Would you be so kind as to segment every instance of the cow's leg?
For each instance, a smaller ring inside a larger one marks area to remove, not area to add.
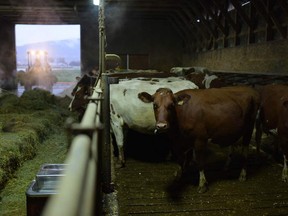
[[[261,119],[260,112],[258,109],[258,111],[255,123],[255,129],[256,129],[255,134],[256,150],[259,157],[260,154],[261,140],[263,131]]]
[[[224,170],[227,171],[228,170],[232,160],[232,156],[234,152],[234,145],[232,145],[229,147],[229,151],[227,159],[225,163]]]
[[[288,172],[287,167],[288,151],[288,141],[285,139],[279,139],[279,144],[281,149],[283,153],[283,165],[282,176],[282,180],[283,182],[287,182],[288,180]],[[281,136],[283,136],[282,133]]]
[[[118,166],[123,167],[125,167],[125,161],[124,150],[123,145],[119,146],[118,145],[119,154],[118,158],[119,156],[119,159]]]
[[[249,145],[252,137],[254,126],[254,125],[253,121],[250,121],[250,124],[247,125],[245,129],[247,129],[246,130],[243,135],[242,146],[242,168],[239,177],[239,181],[246,181],[247,171],[247,163],[248,157]]]
[[[207,153],[207,140],[196,139],[194,144],[195,160],[198,165],[199,171],[199,178],[198,193],[203,193],[207,191],[208,189],[208,183],[205,177],[204,170],[205,165],[206,161]]]
[[[283,165],[282,176],[282,180],[283,182],[287,182],[288,178],[287,171],[287,159],[285,153],[283,156]]]
[[[200,170],[199,175],[199,180],[198,193],[205,193],[208,189],[207,184],[208,186],[208,183],[205,176],[204,171],[205,170]]]
[[[111,121],[111,127],[114,134],[115,139],[117,144],[118,150],[118,160],[116,166],[117,168],[124,167],[125,167],[125,163],[124,148],[124,129],[122,125],[120,124],[114,123],[116,122]]]
[[[240,172],[239,179],[239,181],[246,181],[247,171],[246,172],[247,168],[247,162],[248,156],[249,146],[247,145],[243,145],[242,148],[242,168]]]
[[[186,168],[187,161],[185,152],[184,154],[183,154],[178,155],[177,153],[177,160],[179,165],[180,165],[178,169],[176,170],[174,174],[175,178],[176,181],[180,181],[182,178],[185,172]]]
[[[247,163],[248,157],[249,145],[252,135],[253,130],[251,128],[251,131],[247,133],[249,134],[244,135],[243,140],[241,152],[242,157],[242,161],[241,162],[242,166],[239,177],[239,181],[246,181],[247,171]]]
[[[178,167],[180,168],[175,171],[174,176],[176,177],[175,179],[176,181],[180,181],[184,175],[189,173],[186,171],[189,171],[193,164],[194,152],[193,148],[191,148],[184,152],[180,151],[176,151],[180,149],[176,148],[178,149],[172,149],[173,154],[176,156],[178,164],[181,165]]]

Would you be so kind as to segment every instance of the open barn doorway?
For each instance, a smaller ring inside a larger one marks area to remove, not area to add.
[[[38,87],[51,91],[54,95],[64,96],[71,93],[72,90],[76,83],[76,77],[81,75],[80,44],[80,25],[31,25],[19,24],[15,26],[17,70],[17,77],[19,81],[18,88],[18,94],[22,94],[25,90],[29,90]]]

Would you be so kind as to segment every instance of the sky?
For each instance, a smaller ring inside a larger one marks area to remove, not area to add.
[[[74,39],[79,39],[80,37],[80,25],[22,25],[18,24],[15,28],[16,40],[16,46],[21,46],[26,44],[33,43],[49,41],[57,40]]]

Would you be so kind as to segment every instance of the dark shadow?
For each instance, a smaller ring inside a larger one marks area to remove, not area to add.
[[[169,140],[166,134],[159,134],[155,135],[143,134],[132,130],[128,130],[127,134],[127,138],[125,144],[125,149],[124,149],[126,157],[128,157],[132,158],[136,160],[140,160],[146,162],[162,162],[166,160],[168,156],[169,152]]]
[[[208,182],[208,189],[213,186],[216,182],[225,180],[238,181],[242,166],[242,162],[243,158],[240,153],[234,153],[229,167],[225,167],[226,159],[226,155],[221,152],[223,154],[219,154],[219,151],[211,148],[208,152],[209,158],[206,165],[205,172],[205,176]],[[179,201],[183,198],[183,194],[187,188],[191,186],[195,186],[195,193],[199,193],[197,191],[199,180],[199,172],[195,164],[187,170],[179,180],[174,180],[168,185],[166,189],[169,194],[169,198],[173,201]],[[247,167],[247,180],[258,174],[263,169],[267,167],[273,161],[267,160],[267,156],[263,154],[257,155],[256,151],[254,152],[250,152],[248,156]]]
[[[174,180],[171,181],[170,184],[167,185],[166,190],[168,192],[169,196],[168,196],[171,201],[178,202],[179,202],[182,200],[183,196],[183,194],[188,187],[192,185],[193,185],[197,188],[199,181],[199,173],[195,166],[191,166],[179,179],[175,177]]]

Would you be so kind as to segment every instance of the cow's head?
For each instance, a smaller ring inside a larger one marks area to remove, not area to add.
[[[82,78],[80,77],[76,77],[77,83],[76,87],[73,90],[71,94],[73,97],[73,98],[69,106],[69,110],[72,111],[76,111],[81,110],[82,113],[88,102],[88,97],[91,96],[94,84],[96,79],[85,74]]]
[[[167,88],[160,88],[152,95],[146,92],[141,92],[138,94],[138,98],[142,101],[146,103],[150,103],[153,102],[153,106],[156,123],[156,126],[155,133],[159,131],[159,132],[163,132],[168,130],[175,121],[176,120],[175,109],[176,106],[180,106],[184,104],[189,100],[190,96],[186,94],[181,94],[177,96],[174,95],[171,89]]]
[[[85,107],[88,102],[87,97],[89,96],[88,91],[88,86],[84,85],[78,85],[75,92],[73,94],[73,98],[69,106],[69,110],[72,111],[76,111]]]

